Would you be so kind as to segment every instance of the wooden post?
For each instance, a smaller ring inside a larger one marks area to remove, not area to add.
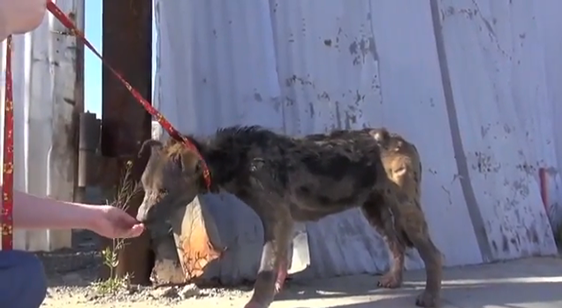
[[[152,0],[103,0],[103,57],[135,88],[149,101],[151,96],[152,32]],[[137,159],[139,148],[143,141],[151,137],[151,117],[126,89],[111,73],[108,69],[104,68],[102,74],[103,89],[101,148],[105,161],[103,165],[106,171],[103,187],[110,190],[109,194],[115,194],[114,190],[127,161],[131,160],[133,164],[131,175],[133,180],[138,181],[146,163],[147,157]],[[116,270],[117,276],[132,275],[131,284],[148,284],[152,264],[147,231],[143,236],[126,242],[125,246],[119,250],[119,264]],[[128,212],[135,216],[143,197],[142,192],[128,204]]]

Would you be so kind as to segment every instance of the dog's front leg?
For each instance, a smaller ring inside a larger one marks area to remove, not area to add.
[[[285,212],[283,208],[279,208],[266,214],[259,215],[262,220],[264,231],[264,242],[259,270],[257,276],[252,297],[245,307],[248,308],[264,308],[269,307],[275,296],[281,289],[287,274],[288,259],[288,255],[294,223],[291,217]]]

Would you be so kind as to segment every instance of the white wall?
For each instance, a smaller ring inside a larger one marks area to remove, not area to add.
[[[562,39],[559,34],[559,30],[562,25],[562,22],[558,13],[562,7],[562,3],[555,0],[545,0],[539,5],[535,5],[533,9],[535,19],[538,29],[538,39],[542,48],[542,54],[536,59],[543,63],[545,74],[545,83],[543,86],[546,91],[546,100],[547,104],[551,108],[545,112],[551,115],[551,131],[547,133],[548,138],[545,138],[546,142],[555,149],[554,157],[551,157],[549,172],[550,177],[549,186],[549,190],[552,196],[548,205],[549,213],[553,226],[556,230],[562,228],[562,196],[559,169],[562,164],[562,133],[562,121],[559,121],[562,117],[562,87],[559,86],[562,82],[562,61],[560,61],[560,55],[562,52]]]
[[[562,8],[556,1],[532,2],[521,0],[437,0],[425,1],[367,0],[345,1],[249,0],[241,2],[223,1],[155,1],[158,31],[156,84],[154,102],[170,121],[184,133],[211,134],[216,128],[236,124],[257,124],[295,134],[321,132],[336,128],[357,128],[367,126],[386,126],[410,139],[418,146],[424,164],[423,205],[433,238],[444,254],[447,265],[465,265],[538,254],[547,255],[556,251],[549,222],[539,194],[538,167],[550,168],[550,208],[558,207],[560,198],[558,169],[561,145],[553,116],[559,113],[555,103],[562,70],[556,65],[548,65],[547,56],[554,61],[562,48],[562,38],[555,32],[562,24],[552,12]],[[381,240],[356,209],[307,225],[311,265],[307,274],[315,276],[383,271],[388,265],[386,250]],[[225,281],[235,281],[255,274],[262,241],[259,220],[247,207],[229,196],[204,197],[231,252],[221,263],[215,274]],[[407,268],[421,267],[418,257],[413,253]]]
[[[459,127],[472,185],[485,227],[493,259],[512,258],[522,255],[541,254],[551,251],[553,246],[546,214],[539,199],[538,167],[558,167],[555,149],[555,133],[552,121],[553,102],[548,102],[545,65],[543,58],[544,46],[540,38],[535,9],[542,6],[543,2],[513,1],[443,1],[439,2],[442,15],[443,34],[453,98],[457,110]]]
[[[76,38],[63,34],[66,30],[52,15],[47,14],[39,28],[29,34],[14,36],[13,70],[15,133],[15,172],[14,177],[15,189],[40,196],[47,196],[63,200],[72,200],[73,196],[77,155],[73,139],[79,127],[72,126],[72,117],[77,117],[83,108],[83,67],[77,70],[77,57],[83,57],[83,50],[76,45]],[[32,231],[19,229],[15,224],[14,248],[36,251],[46,251],[71,246],[71,231],[36,230]],[[57,5],[66,13],[72,12],[76,17],[76,23],[82,30],[84,26],[84,0],[57,0]],[[5,43],[2,43],[2,62],[1,103],[4,104]],[[0,125],[0,136],[3,136],[3,125]],[[3,124],[3,114],[0,120]]]

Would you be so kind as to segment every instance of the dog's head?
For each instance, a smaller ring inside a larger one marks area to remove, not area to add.
[[[141,178],[142,185],[145,193],[143,201],[138,211],[137,220],[146,224],[149,229],[152,222],[158,222],[169,219],[172,214],[179,208],[187,206],[198,194],[206,191],[204,184],[203,173],[203,162],[201,157],[194,150],[190,149],[180,142],[175,141],[171,141],[165,144],[156,140],[146,140],[140,150],[142,153],[149,148],[151,152],[149,160]]]

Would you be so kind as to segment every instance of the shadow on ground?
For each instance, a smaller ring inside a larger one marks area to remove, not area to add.
[[[48,279],[49,287],[87,286],[98,279],[102,263],[102,259],[98,243],[100,237],[92,232],[85,230],[73,230],[72,239],[73,241],[72,248],[62,249],[51,252],[38,252],[36,254],[43,264],[44,269]]]
[[[448,269],[445,271],[442,296],[443,300],[442,307],[482,308],[501,307],[514,308],[531,307],[551,308],[562,307],[562,259],[556,258],[532,258],[510,262]],[[289,288],[277,297],[276,301],[295,301],[294,307],[331,307],[352,308],[373,307],[398,308],[414,307],[415,298],[423,290],[425,275],[420,270],[406,273],[404,286],[400,289],[390,290],[376,288],[377,276],[370,276],[366,275],[304,282],[292,282]]]
[[[501,263],[445,269],[444,275],[442,308],[452,307],[463,308],[491,308],[495,307],[514,308],[562,308],[562,258],[531,258]],[[286,288],[276,298],[270,308],[283,307],[298,308],[302,307],[375,308],[403,308],[414,307],[415,298],[423,290],[425,283],[425,273],[421,271],[405,272],[404,287],[394,290],[380,289],[375,286],[379,276],[365,275],[312,280],[295,280],[288,282]],[[97,279],[101,264],[101,258],[92,246],[95,239],[88,241],[81,239],[82,243],[86,242],[88,247],[52,253],[41,254],[51,286],[87,286]],[[237,288],[227,288],[243,291],[251,291],[251,284],[246,284]],[[89,233],[83,233],[81,237],[89,237]]]

